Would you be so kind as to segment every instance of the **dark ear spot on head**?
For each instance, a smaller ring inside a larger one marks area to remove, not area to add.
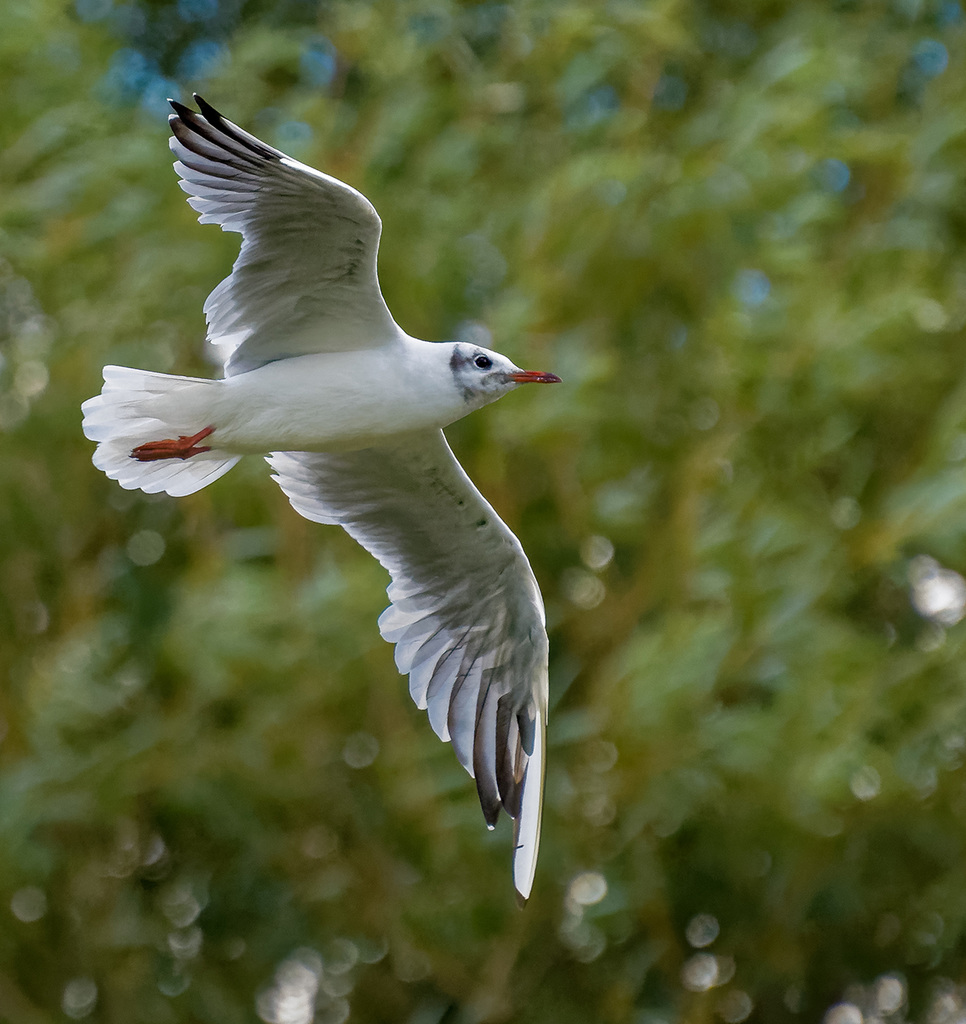
[[[462,372],[467,360],[458,345],[454,345],[450,361],[450,366],[454,381],[464,401],[469,402],[473,395],[472,389],[468,387],[465,380]]]

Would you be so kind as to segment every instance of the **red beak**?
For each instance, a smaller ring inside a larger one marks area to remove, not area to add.
[[[533,371],[521,371],[508,374],[509,379],[518,383],[560,383],[562,378],[552,373]]]

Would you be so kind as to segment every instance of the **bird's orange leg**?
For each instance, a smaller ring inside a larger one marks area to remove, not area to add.
[[[134,448],[131,452],[131,457],[139,461],[155,461],[175,458],[183,460],[211,450],[209,446],[199,446],[198,442],[202,441],[214,432],[214,426],[208,426],[192,436],[181,435],[177,440],[169,439],[145,443]]]

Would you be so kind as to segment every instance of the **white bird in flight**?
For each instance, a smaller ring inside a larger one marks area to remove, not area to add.
[[[522,370],[501,354],[463,342],[431,343],[410,337],[396,324],[383,299],[376,274],[381,218],[361,192],[260,142],[195,95],[200,113],[171,100],[174,166],[199,220],[242,235],[241,250],[231,272],[205,302],[209,341],[226,353],[222,380],[192,378],[106,365],[102,393],[83,404],[85,436],[98,443],[92,462],[124,488],[187,496],[221,477],[245,454],[266,455],[277,482],[297,512],[313,521],[340,525],[388,570],[390,605],[378,619],[382,636],[394,645],[398,671],[409,676],[410,693],[442,740],[451,742],[462,765],[474,777],[487,826],[493,829],[502,808],[514,822],[513,878],[523,901],[531,892],[540,838],[548,702],[548,645],[542,596],[519,541],[467,477],[445,441],[442,428],[524,384],[559,382],[554,374]]]

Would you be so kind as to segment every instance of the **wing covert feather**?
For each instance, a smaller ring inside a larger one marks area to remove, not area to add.
[[[520,543],[466,476],[439,430],[406,436],[392,445],[346,453],[273,453],[268,459],[277,481],[298,513],[313,521],[340,525],[390,572],[390,605],[378,620],[383,638],[394,644],[398,671],[410,676],[410,689],[417,706],[427,710],[433,728],[443,741],[451,741],[459,760],[476,781],[486,823],[492,828],[503,808],[515,822],[514,881],[524,900],[530,893],[539,842],[547,709],[547,643],[543,605],[538,586]]]

